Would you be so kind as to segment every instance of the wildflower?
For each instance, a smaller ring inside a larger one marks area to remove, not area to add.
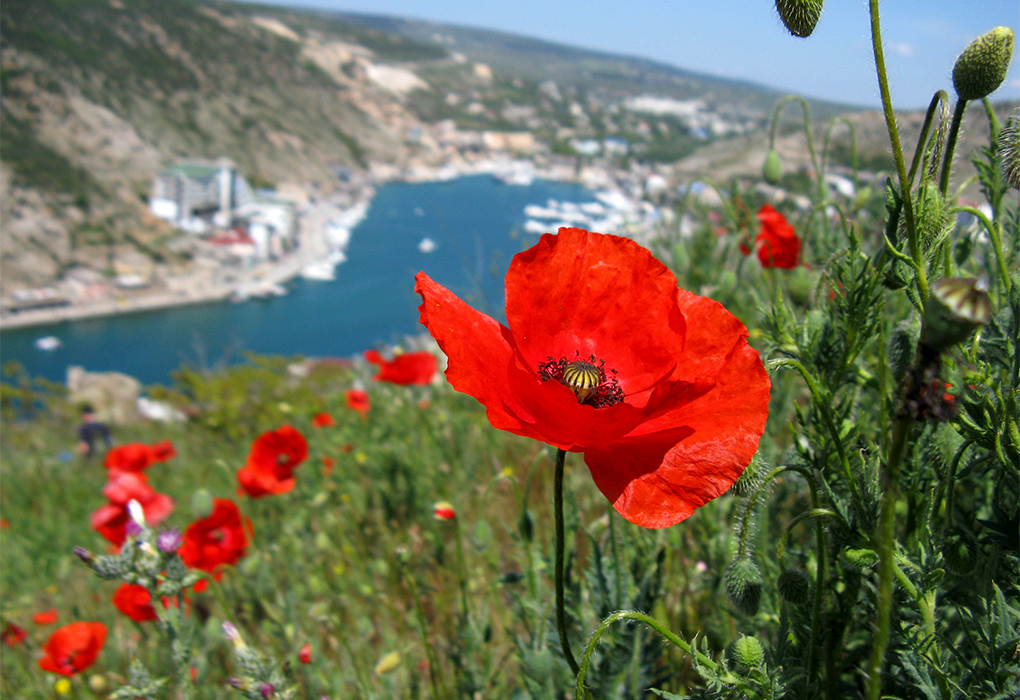
[[[28,631],[24,628],[12,622],[8,622],[4,627],[2,633],[0,633],[0,641],[12,648],[17,646],[24,642],[28,635]]]
[[[114,545],[120,546],[127,537],[127,526],[131,521],[127,504],[134,499],[140,505],[146,521],[149,525],[156,525],[167,517],[173,510],[174,502],[168,495],[157,493],[147,482],[147,477],[142,473],[131,471],[111,470],[108,474],[108,481],[102,491],[109,501],[91,514],[91,527]]]
[[[179,553],[186,566],[213,573],[221,565],[234,565],[246,552],[248,540],[245,530],[251,530],[251,522],[242,516],[236,504],[227,499],[214,499],[214,508],[209,517],[195,521],[186,528]]]
[[[163,440],[150,446],[155,461],[160,462],[166,461],[176,456],[177,454],[176,450],[170,440]]]
[[[157,546],[162,552],[167,553],[176,552],[181,545],[182,541],[181,533],[177,527],[173,527],[168,530],[161,532],[157,535]]]
[[[441,501],[434,504],[434,517],[438,520],[451,520],[455,519],[455,511],[452,505],[449,502]]]
[[[335,467],[336,463],[334,459],[327,456],[323,456],[322,459],[323,466],[322,469],[322,474],[327,477],[331,475]]]
[[[312,426],[318,428],[331,426],[335,424],[333,417],[329,413],[321,412],[312,417]]]
[[[766,268],[776,267],[786,269],[796,268],[800,262],[801,242],[794,229],[787,221],[784,216],[766,203],[757,213],[757,217],[762,227],[755,241],[757,255],[762,266]],[[745,246],[741,249],[746,255],[750,252]]]
[[[54,690],[60,695],[68,695],[71,691],[72,686],[69,680],[65,678],[61,678],[54,683]]]
[[[59,616],[56,609],[50,609],[50,610],[38,612],[33,615],[33,622],[38,625],[42,626],[52,624],[57,621]]]
[[[380,369],[379,373],[374,377],[377,381],[384,381],[400,385],[426,385],[430,383],[437,369],[437,361],[434,355],[424,351],[403,353],[388,361],[376,350],[369,350],[364,353],[365,359],[370,363],[378,365]]]
[[[115,592],[112,599],[114,606],[122,613],[137,622],[157,620],[158,616],[152,604],[151,595],[146,587],[139,585],[127,583],[123,583]]]
[[[644,527],[666,527],[689,517],[694,509],[725,492],[741,473],[756,450],[768,414],[769,380],[758,354],[746,344],[747,329],[717,302],[677,288],[675,276],[646,250],[628,239],[562,227],[558,235],[544,234],[537,245],[515,256],[506,277],[507,327],[473,309],[421,272],[415,289],[424,297],[419,316],[449,358],[446,376],[455,388],[481,401],[494,427],[539,440],[567,451],[581,452],[599,489],[625,518]]]
[[[362,389],[349,389],[346,393],[347,403],[348,407],[361,413],[362,417],[366,417],[371,407],[368,393]]]
[[[99,622],[74,622],[57,629],[50,637],[43,648],[45,656],[38,661],[40,669],[64,676],[71,676],[88,668],[96,660],[104,645],[107,633],[107,627]]]
[[[152,448],[148,445],[140,443],[129,443],[112,448],[107,454],[104,460],[104,465],[107,469],[120,471],[135,472],[143,471],[156,462],[156,456]]]
[[[395,651],[388,653],[381,658],[374,670],[375,674],[379,676],[389,673],[398,668],[401,662],[401,654]]]
[[[299,431],[287,424],[275,430],[264,433],[254,441],[245,466],[237,474],[241,489],[251,497],[256,498],[267,495],[287,493],[293,489],[296,483],[292,471],[307,457],[308,449],[307,441]]]
[[[311,648],[310,643],[306,642],[300,649],[298,653],[298,657],[301,662],[305,664],[310,663],[312,659]]]

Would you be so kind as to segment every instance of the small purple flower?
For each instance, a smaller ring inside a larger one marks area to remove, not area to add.
[[[165,553],[171,553],[176,552],[182,543],[182,537],[178,527],[173,527],[168,530],[159,533],[157,537],[157,545],[160,550]]]
[[[142,533],[143,529],[136,521],[129,519],[125,526],[125,534],[129,537],[138,537]]]
[[[259,690],[262,697],[267,699],[271,698],[275,696],[275,688],[273,684],[268,682],[263,682],[260,686]]]

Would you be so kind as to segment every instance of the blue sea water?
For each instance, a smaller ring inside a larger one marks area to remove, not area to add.
[[[172,372],[183,366],[207,368],[244,361],[244,353],[316,357],[345,357],[359,354],[368,348],[393,343],[425,331],[418,321],[419,296],[414,292],[414,276],[420,269],[479,309],[498,318],[503,318],[503,279],[513,254],[536,243],[538,236],[522,232],[526,204],[545,204],[548,199],[584,203],[593,199],[591,191],[574,184],[536,180],[531,186],[505,185],[484,174],[443,182],[390,184],[380,187],[365,219],[353,230],[346,261],[337,268],[337,280],[323,282],[299,279],[289,283],[287,296],[236,303],[225,302],[7,330],[0,333],[0,361],[18,360],[31,376],[64,382],[68,365],[79,365],[90,371],[119,371],[135,377],[145,384],[170,384]],[[60,338],[63,346],[51,352],[36,349],[34,339],[50,335]],[[435,251],[425,254],[417,246],[425,236],[436,242]]]

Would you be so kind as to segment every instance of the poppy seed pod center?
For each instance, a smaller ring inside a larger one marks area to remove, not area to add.
[[[544,381],[554,379],[571,390],[575,395],[579,403],[598,408],[607,407],[623,401],[623,392],[619,386],[615,369],[610,369],[607,375],[604,361],[590,355],[588,359],[576,359],[570,362],[564,356],[557,360],[549,357],[547,362],[541,363],[538,368],[538,376]],[[579,357],[579,351],[574,354]]]

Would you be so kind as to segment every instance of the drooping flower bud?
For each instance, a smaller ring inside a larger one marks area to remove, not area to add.
[[[942,278],[932,284],[929,298],[925,307],[919,344],[931,352],[938,354],[964,340],[977,329],[989,321],[992,315],[992,307],[983,283],[973,278]]]
[[[734,560],[724,573],[724,583],[728,596],[735,607],[741,612],[748,615],[753,615],[757,612],[760,601],[763,581],[759,570],[754,561],[748,558]]]
[[[783,23],[793,36],[807,37],[812,33],[818,21],[823,5],[823,0],[776,0],[776,8]]]
[[[914,206],[914,216],[917,238],[923,251],[927,252],[933,249],[935,245],[939,243],[952,226],[952,220],[939,187],[934,181],[924,180],[915,193]],[[901,221],[905,224],[905,216]]]
[[[733,643],[732,650],[733,655],[740,664],[748,669],[755,669],[761,667],[764,662],[764,652],[760,643],[755,637],[743,636]]]
[[[960,100],[971,100],[982,99],[996,90],[1004,80],[1011,60],[1014,42],[1014,32],[1010,28],[999,26],[974,40],[958,57],[953,70],[953,84]]]
[[[999,167],[1003,177],[1008,184],[1015,189],[1020,190],[1020,118],[1012,117],[1000,131],[997,142],[997,151]]]
[[[782,175],[782,164],[778,153],[775,149],[771,149],[768,153],[764,162],[763,169],[763,178],[768,184],[775,185],[779,183]]]
[[[809,603],[811,596],[811,581],[807,573],[798,569],[784,570],[777,579],[777,587],[780,597],[791,604],[799,606]]]

